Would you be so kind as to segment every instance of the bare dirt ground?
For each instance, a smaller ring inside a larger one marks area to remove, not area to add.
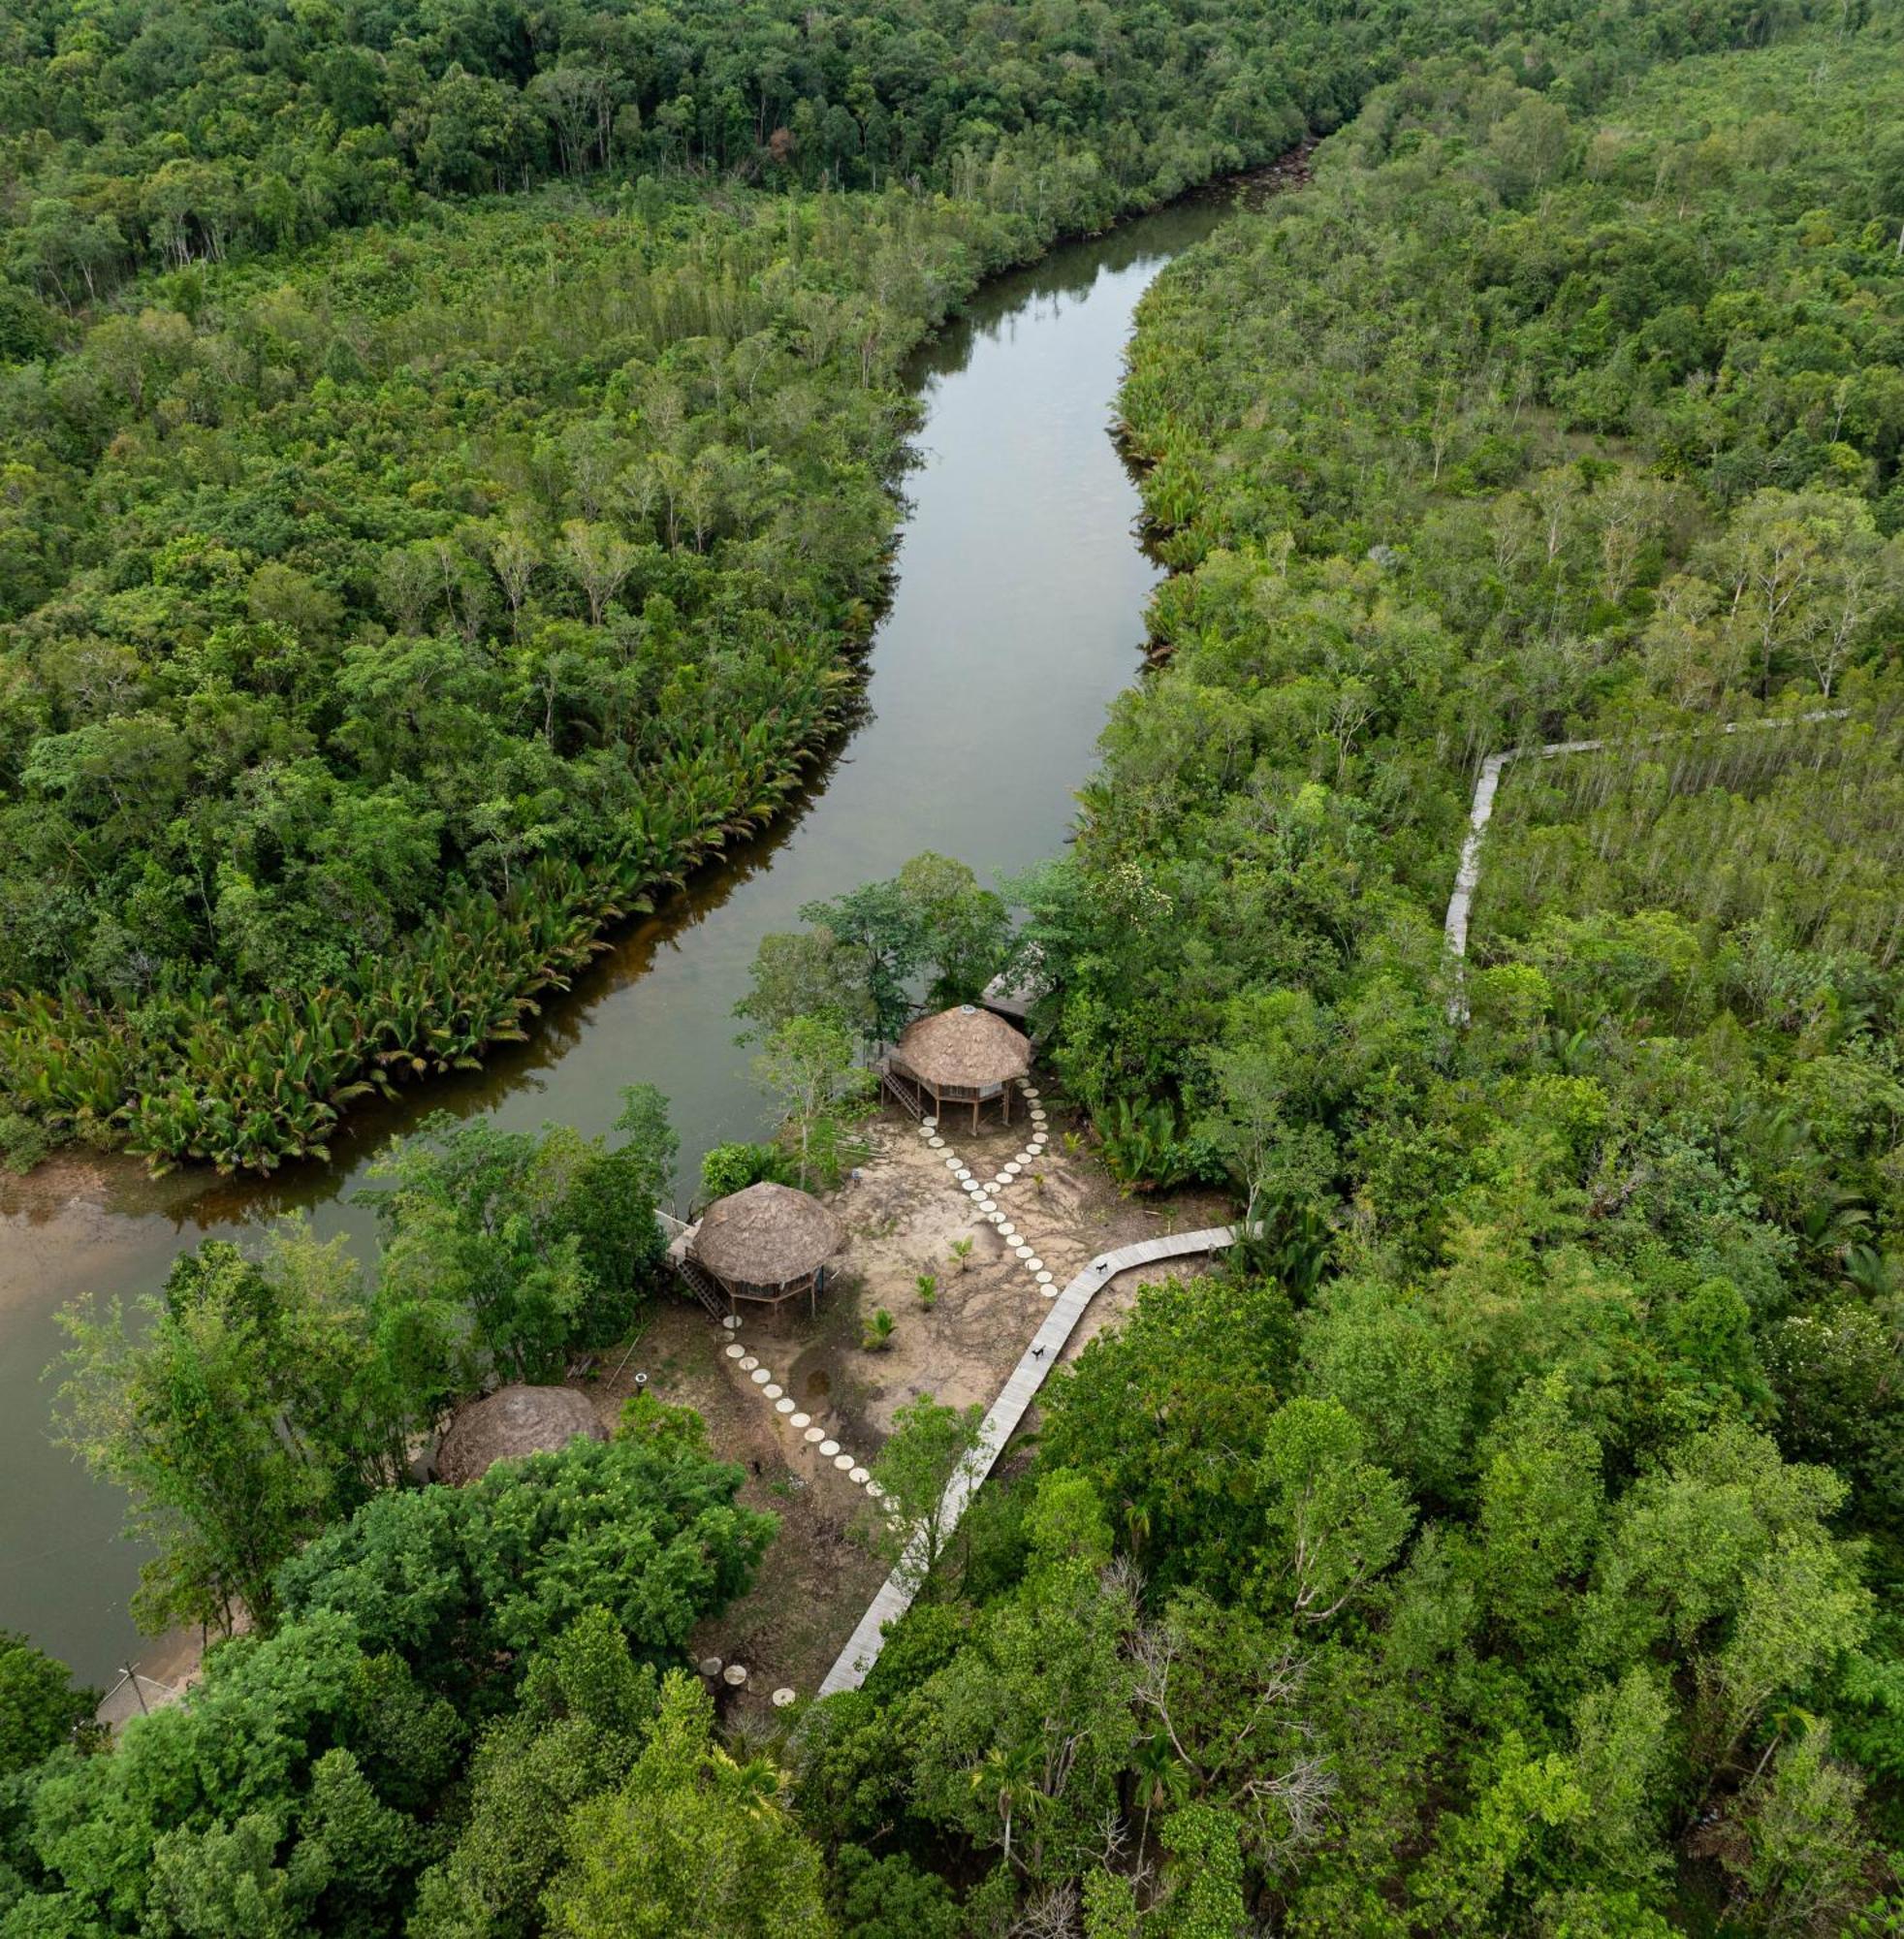
[[[843,1427],[842,1445],[877,1446],[889,1433],[896,1409],[925,1392],[955,1405],[990,1403],[1045,1317],[1046,1302],[1031,1272],[953,1180],[943,1160],[955,1152],[984,1180],[1024,1144],[1024,1127],[945,1128],[946,1153],[933,1152],[908,1122],[881,1120],[873,1159],[831,1202],[849,1234],[816,1324],[790,1315],[783,1323],[796,1348],[788,1389],[803,1406],[821,1396]],[[1099,1163],[1064,1146],[1065,1126],[1054,1112],[1052,1142],[1035,1165],[995,1198],[1060,1289],[1089,1261],[1110,1248],[1160,1233],[1216,1222],[1224,1216],[1219,1199],[1186,1196],[1159,1203],[1121,1195]],[[892,1313],[896,1325],[885,1349],[868,1352],[861,1344],[865,1323],[879,1307]],[[929,1311],[915,1284],[925,1272],[936,1278],[936,1298]],[[965,1238],[973,1246],[963,1267],[950,1249]]]
[[[781,1528],[748,1595],[697,1632],[694,1650],[748,1669],[746,1694],[721,1698],[730,1720],[765,1721],[777,1687],[809,1697],[886,1573],[868,1542],[873,1520],[865,1491],[805,1437],[809,1424],[862,1465],[875,1458],[900,1407],[923,1393],[961,1406],[991,1403],[1049,1310],[1032,1274],[955,1182],[944,1160],[954,1152],[985,1179],[1024,1148],[1028,1126],[945,1127],[946,1151],[933,1151],[911,1123],[892,1115],[873,1122],[869,1161],[829,1202],[848,1233],[813,1319],[803,1309],[746,1315],[733,1336],[686,1302],[666,1304],[618,1372],[619,1351],[605,1361],[609,1376],[591,1389],[611,1426],[640,1369],[659,1398],[695,1407],[707,1421],[714,1452],[748,1468],[742,1500],[781,1516]],[[1122,1196],[1096,1161],[1064,1144],[1065,1116],[1054,1109],[1048,1149],[996,1201],[1060,1288],[1097,1254],[1136,1239],[1222,1223],[1227,1214],[1220,1197],[1190,1193],[1159,1202]],[[1121,1275],[1102,1288],[1074,1335],[1066,1356],[1131,1308],[1140,1284],[1188,1275],[1193,1266]],[[862,1345],[866,1322],[881,1307],[896,1320],[887,1346],[874,1351]],[[766,1383],[724,1351],[731,1338],[772,1378]],[[916,1281],[929,1272],[937,1282],[934,1305],[922,1303]],[[781,1387],[796,1411],[780,1415],[763,1386]],[[973,1243],[963,1268],[951,1249],[962,1238]]]

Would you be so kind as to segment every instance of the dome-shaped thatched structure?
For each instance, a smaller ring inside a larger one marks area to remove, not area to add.
[[[775,1303],[804,1291],[813,1300],[822,1285],[826,1263],[839,1249],[844,1236],[835,1216],[812,1195],[777,1183],[762,1181],[714,1202],[703,1216],[686,1248],[689,1257],[722,1286],[731,1300],[745,1298]]]
[[[498,1460],[565,1448],[578,1436],[600,1441],[608,1439],[592,1405],[583,1394],[566,1387],[511,1383],[460,1410],[444,1437],[436,1455],[435,1470],[438,1479],[460,1487],[478,1479]]]
[[[945,1103],[970,1103],[975,1130],[983,1104],[999,1100],[1009,1123],[1012,1085],[1029,1072],[1032,1054],[1028,1038],[1000,1016],[969,1003],[920,1019],[907,1028],[889,1056],[892,1072],[911,1082],[922,1098],[931,1096],[935,1116],[942,1117]]]

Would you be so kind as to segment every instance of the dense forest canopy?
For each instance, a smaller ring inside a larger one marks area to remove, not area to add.
[[[369,1088],[473,1060],[585,959],[598,932],[777,809],[838,722],[881,588],[908,403],[897,386],[904,354],[988,270],[1332,126],[1410,51],[1517,36],[1509,60],[1531,81],[1592,93],[1635,57],[1766,36],[1779,22],[1756,8],[1502,17],[1394,1],[1349,16],[1320,5],[1003,6],[896,0],[850,17],[809,8],[8,6],[0,97],[0,1143],[23,1165],[59,1138],[127,1142],[152,1159],[260,1167],[320,1150],[340,1110]]]
[[[614,1141],[436,1125],[388,1160],[376,1275],[301,1230],[180,1260],[136,1339],[116,1311],[72,1316],[67,1431],[159,1541],[144,1609],[232,1630],[194,1698],[99,1746],[54,1666],[0,1637],[0,1936],[794,1934],[876,1939],[1774,1935],[1897,1931],[1904,1828],[1904,901],[1898,896],[1904,552],[1904,59],[1888,10],[1303,10],[921,5],[853,16],[124,8],[11,15],[8,448],[0,1066],[16,1148],[73,1131],[254,1164],[316,1145],[355,1083],[474,1056],[622,909],[773,804],[837,713],[878,590],[906,424],[899,359],[989,268],[1346,114],[1302,192],[1226,224],[1146,298],[1120,407],[1167,579],[1152,607],[1160,668],[1117,707],[1069,852],[999,898],[943,856],[824,905],[764,949],[740,1019],[793,1098],[797,1141],[714,1155],[722,1190],[838,1150],[855,1042],[1036,945],[1037,1026],[1061,1089],[1130,1192],[1225,1189],[1249,1229],[1219,1274],[1151,1290],[1050,1383],[1038,1445],[968,1515],[861,1690],[806,1706],[770,1746],[721,1737],[681,1661],[692,1624],[743,1591],[773,1534],[691,1415],[637,1400],[617,1434],[449,1489],[407,1485],[407,1452],[459,1396],[624,1337],[656,1279],[670,1143],[658,1098],[635,1092]],[[1507,753],[1463,960],[1442,927],[1480,760]],[[970,1423],[924,1398],[880,1456],[921,1501]],[[315,186],[274,229],[270,174]]]

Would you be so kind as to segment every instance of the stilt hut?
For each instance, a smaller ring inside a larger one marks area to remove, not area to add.
[[[813,1313],[829,1258],[840,1249],[843,1234],[832,1213],[809,1193],[765,1180],[716,1201],[704,1215],[685,1247],[690,1260],[720,1285],[732,1307],[744,1299],[777,1307],[804,1292]]]
[[[969,1105],[974,1132],[985,1105],[999,1103],[1005,1123],[1010,1123],[1013,1084],[1028,1073],[1032,1056],[1028,1038],[1000,1016],[970,1003],[915,1021],[904,1032],[889,1056],[890,1073],[903,1084],[909,1084],[922,1106],[930,1097],[933,1116],[942,1119],[945,1105]]]
[[[571,1388],[512,1383],[459,1410],[438,1449],[434,1465],[437,1479],[460,1487],[480,1478],[495,1461],[566,1448],[577,1437],[605,1441],[607,1436],[588,1398]]]

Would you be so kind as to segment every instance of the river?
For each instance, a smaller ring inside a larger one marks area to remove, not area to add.
[[[1134,303],[1163,264],[1216,226],[1229,201],[1212,196],[1178,204],[991,283],[915,360],[923,410],[893,599],[871,647],[865,717],[777,827],[619,937],[569,995],[549,1001],[528,1041],[492,1057],[481,1072],[418,1089],[357,1119],[328,1164],[297,1167],[270,1181],[221,1179],[196,1170],[152,1183],[131,1161],[62,1162],[0,1190],[0,1628],[22,1630],[89,1681],[103,1682],[139,1643],[127,1610],[141,1556],[118,1533],[123,1504],[49,1440],[58,1309],[82,1292],[133,1297],[158,1287],[172,1259],[206,1236],[235,1236],[295,1207],[308,1210],[318,1230],[368,1238],[370,1219],[352,1199],[383,1143],[428,1111],[490,1112],[506,1128],[558,1122],[600,1132],[616,1117],[619,1087],[647,1080],[667,1093],[682,1145],[683,1196],[712,1143],[762,1134],[765,1115],[730,1015],[762,935],[795,927],[800,906],[885,875],[927,847],[965,859],[988,877],[1025,867],[1061,847],[1109,704],[1138,670],[1146,600],[1158,573],[1136,539],[1137,492],[1108,431]]]

